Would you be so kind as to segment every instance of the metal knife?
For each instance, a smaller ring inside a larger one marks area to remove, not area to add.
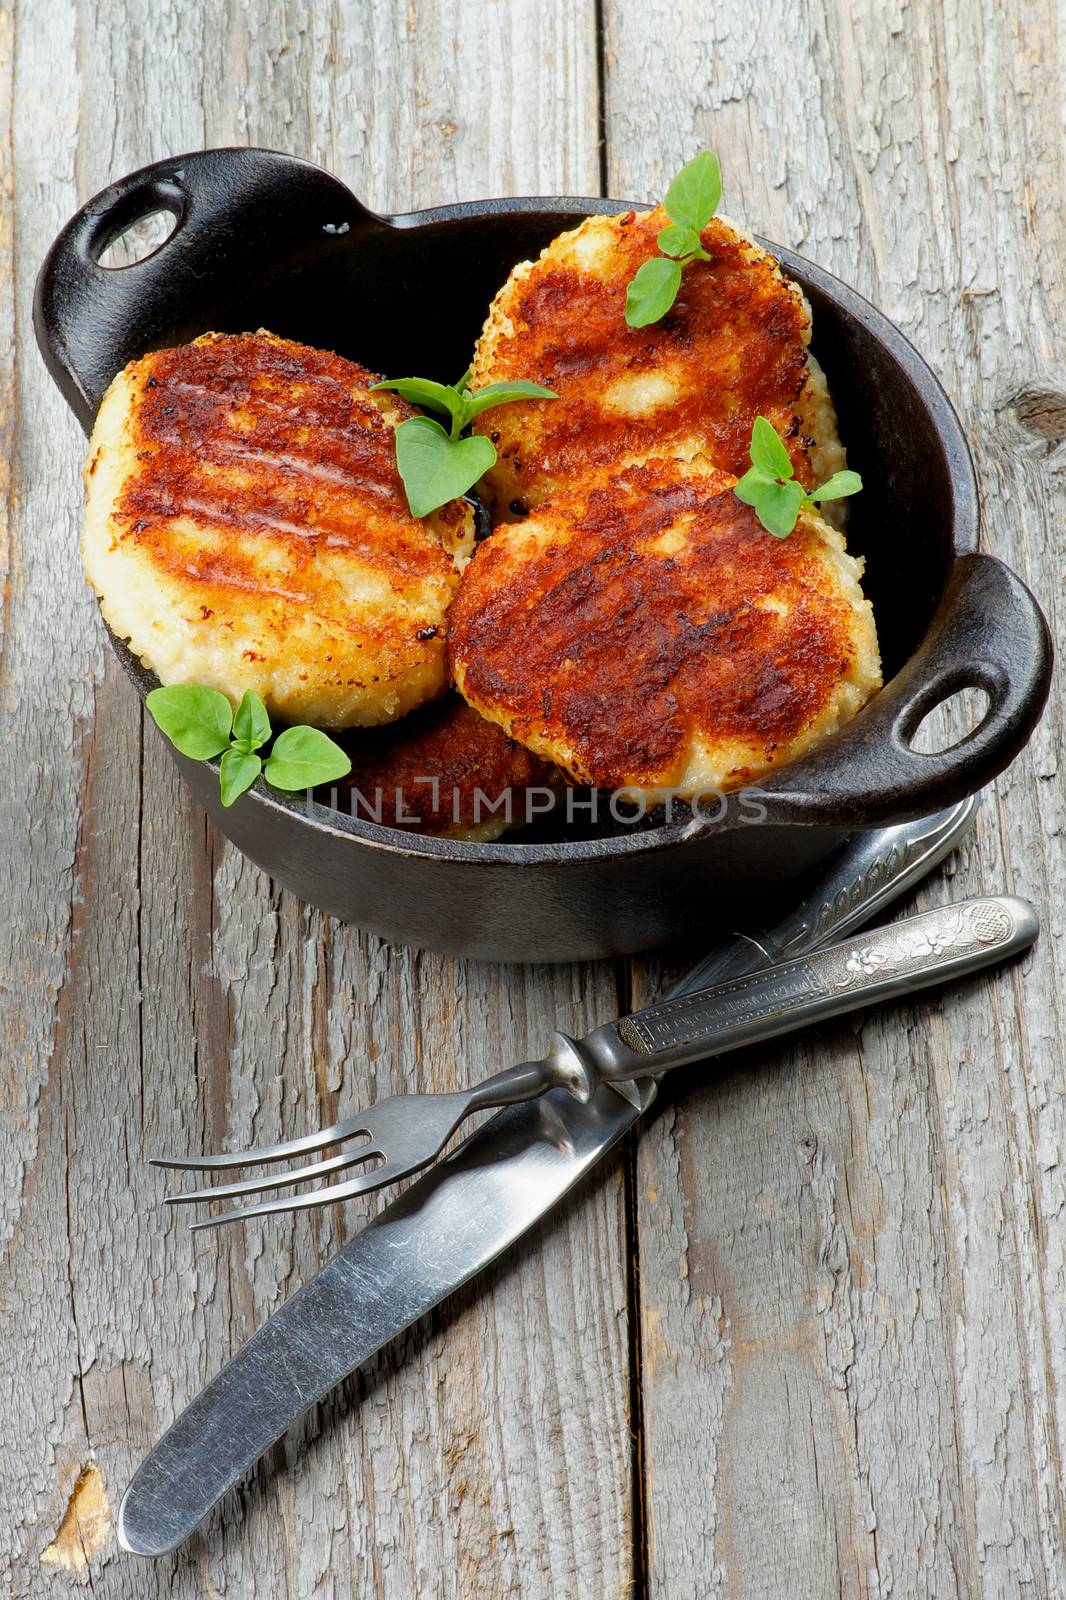
[[[117,1536],[124,1549],[145,1556],[162,1556],[190,1535],[219,1499],[296,1420],[378,1350],[491,1263],[546,1214],[639,1119],[655,1098],[657,1079],[603,1085],[586,1105],[562,1089],[500,1111],[390,1204],[266,1321],[176,1420],[137,1470],[120,1505]],[[972,798],[927,819],[855,835],[822,871],[801,904],[773,928],[751,931],[720,944],[663,997],[669,999],[813,950],[856,929],[917,882],[949,853],[972,824],[976,801]]]

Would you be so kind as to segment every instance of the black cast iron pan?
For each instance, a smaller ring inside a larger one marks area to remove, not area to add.
[[[722,815],[593,839],[474,844],[410,835],[265,790],[262,783],[223,812],[213,768],[174,757],[218,826],[252,859],[306,901],[394,940],[486,959],[552,961],[629,952],[752,917],[761,896],[780,895],[851,831],[916,817],[978,790],[1010,762],[1030,735],[1047,696],[1052,658],[1047,625],[1029,591],[1000,561],[979,552],[976,480],[959,421],[934,375],[897,329],[861,297],[819,268],[770,245],[813,304],[815,351],[828,375],[850,461],[869,483],[849,525],[849,547],[867,558],[865,587],[877,614],[887,686],[848,728],[761,784],[762,821],[734,798]],[[38,341],[55,380],[86,432],[112,376],[130,359],[210,330],[237,332],[264,327],[393,374],[411,371],[452,381],[466,366],[489,302],[510,269],[589,213],[627,209],[619,202],[553,197],[472,202],[393,217],[374,216],[337,180],[312,164],[262,149],[222,149],[192,153],[136,171],[96,196],[62,230],[41,268],[33,311]],[[978,727],[953,748],[927,755],[911,748],[916,729],[932,708],[965,686],[985,690],[989,707]],[[132,224],[161,209],[174,218],[173,233],[150,257],[122,269],[102,268],[98,257]],[[155,682],[119,641],[112,640],[143,697]]]

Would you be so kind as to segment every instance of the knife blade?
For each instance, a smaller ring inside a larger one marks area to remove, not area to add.
[[[655,1084],[647,1080],[634,1103],[605,1086],[583,1107],[564,1089],[500,1112],[462,1143],[454,1154],[403,1192],[265,1322],[175,1422],[139,1468],[122,1501],[118,1521],[119,1543],[134,1553],[155,1557],[173,1548],[188,1535],[222,1495],[301,1414],[393,1338],[487,1266],[552,1207],[624,1135],[655,1097]]]
[[[586,1105],[562,1089],[501,1110],[394,1200],[268,1319],[178,1417],[138,1468],[120,1504],[117,1527],[120,1545],[134,1554],[159,1557],[178,1546],[257,1459],[314,1404],[382,1347],[490,1264],[552,1209],[643,1115],[655,1097],[657,1081],[602,1086]],[[932,817],[855,836],[820,874],[809,895],[775,928],[737,936],[719,946],[668,994],[756,971],[783,954],[799,954],[857,927],[916,882],[951,851],[972,823],[976,803],[972,798]]]

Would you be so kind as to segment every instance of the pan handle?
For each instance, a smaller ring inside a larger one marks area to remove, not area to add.
[[[322,252],[356,228],[384,226],[341,182],[317,166],[282,153],[254,148],[221,148],[190,153],[154,163],[125,176],[89,200],[58,234],[41,267],[34,296],[34,326],[48,369],[87,432],[109,382],[128,361],[178,337],[190,339],[210,326],[241,332],[255,312],[248,299],[248,262],[271,262],[284,271],[312,252]],[[175,224],[165,241],[144,258],[125,267],[101,267],[100,256],[133,224],[159,211],[170,212]]]
[[[956,560],[938,609],[917,652],[859,716],[823,746],[760,787],[770,817],[858,826],[898,823],[947,806],[980,789],[1006,767],[1023,746],[1039,719],[1051,685],[1052,647],[1047,621],[1029,590],[1004,563],[984,553],[970,553]],[[935,753],[917,752],[911,744],[922,721],[936,706],[961,689],[984,689],[989,703],[980,724],[952,747]]]

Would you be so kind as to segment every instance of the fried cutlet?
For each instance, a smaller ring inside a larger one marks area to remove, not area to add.
[[[333,729],[387,723],[446,690],[444,617],[473,544],[473,516],[466,502],[453,502],[425,522],[411,516],[395,463],[394,427],[414,411],[392,394],[367,395],[377,376],[344,358],[263,333],[236,335],[209,334],[178,348],[156,351],[125,367],[108,389],[93,429],[86,471],[85,570],[109,626],[165,684],[193,682],[218,688],[234,702],[249,688],[260,694],[273,718]]]
[[[497,521],[520,516],[593,470],[654,457],[705,455],[714,465],[738,477],[746,470],[753,419],[763,414],[786,441],[798,478],[808,489],[845,465],[832,407],[821,371],[808,355],[812,316],[806,298],[770,255],[726,218],[714,218],[700,236],[711,259],[687,268],[674,306],[657,324],[631,329],[625,321],[626,290],[637,269],[656,254],[656,237],[669,218],[661,206],[650,212],[591,217],[553,241],[536,261],[519,264],[495,297],[474,354],[472,387],[515,378],[531,379],[554,389],[559,399],[519,403],[487,412],[473,425],[496,442],[499,458],[483,483]]]
[[[499,725],[480,716],[454,692],[387,727],[357,731],[342,740],[352,762],[352,773],[336,786],[336,807],[355,817],[406,830],[471,841],[492,841],[548,812],[564,782],[558,770],[510,738]]]
[[[797,756],[853,717],[882,681],[873,615],[860,587],[862,563],[847,555],[840,532],[805,511],[788,539],[774,539],[732,492],[735,478],[699,459],[688,462],[652,460],[570,488],[519,523],[502,526],[475,552],[449,617],[449,660],[465,699],[528,748],[563,768],[577,782],[638,792],[648,804],[741,786]]]

